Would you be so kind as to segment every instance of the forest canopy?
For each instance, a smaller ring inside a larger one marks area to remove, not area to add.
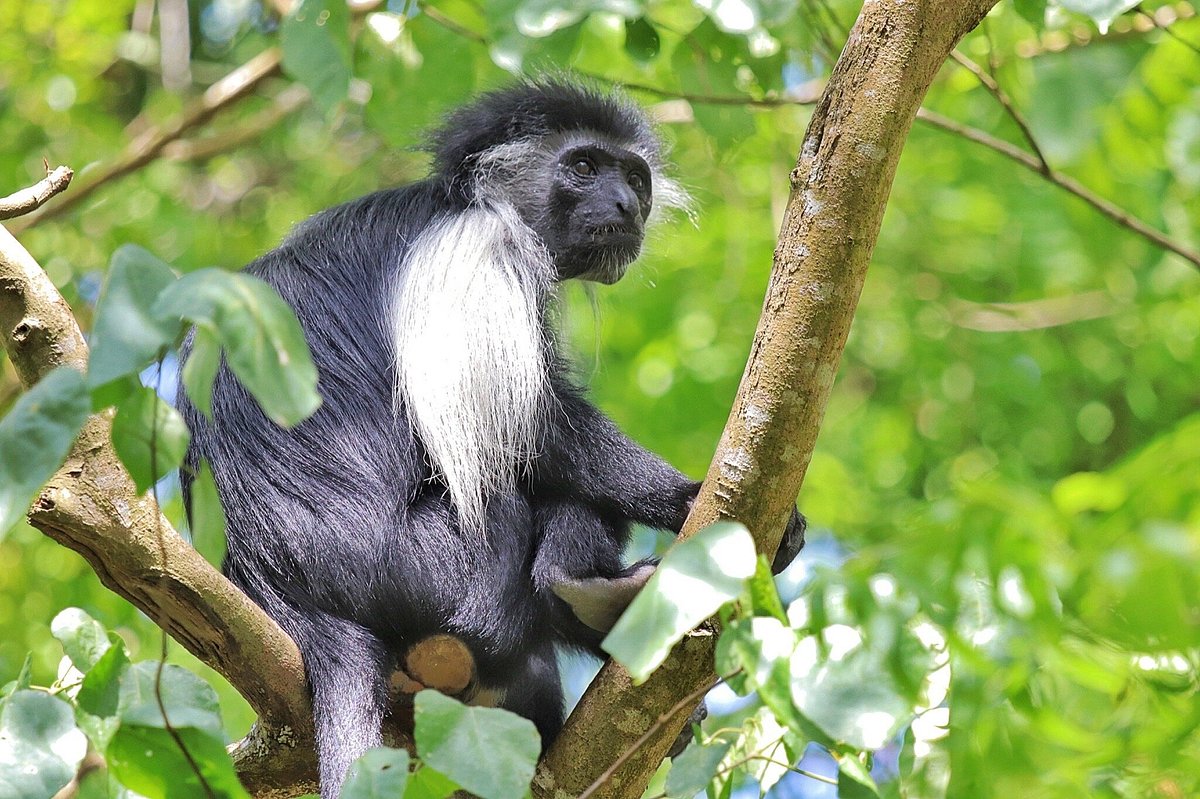
[[[908,138],[798,503],[809,520],[809,547],[776,582],[783,602],[729,621],[730,648],[787,631],[790,663],[820,649],[779,699],[774,682],[732,678],[711,697],[713,712],[686,764],[696,772],[650,793],[819,797],[869,795],[1185,797],[1200,791],[1200,33],[1194,3],[1015,0],[997,5],[939,71]],[[842,0],[679,2],[340,2],[231,0],[18,0],[0,5],[0,196],[35,184],[59,163],[75,169],[72,186],[34,213],[4,221],[68,302],[95,354],[105,334],[96,310],[114,277],[171,268],[181,317],[200,322],[202,269],[237,270],[279,242],[295,224],[331,205],[424,176],[423,133],[468,97],[527,75],[568,74],[626,93],[650,111],[670,147],[673,174],[693,196],[694,215],[667,215],[652,231],[646,253],[617,286],[562,290],[560,320],[593,399],[635,439],[699,480],[709,467],[750,352],[804,130],[860,9]],[[36,485],[27,485],[41,454],[13,422],[32,405],[13,357],[0,358],[0,520],[0,684],[66,687],[84,658],[92,668],[109,648],[80,655],[79,629],[116,632],[134,662],[160,658],[161,628],[102,583],[84,558],[20,520],[39,487],[61,462],[74,430]],[[178,365],[170,354],[142,374],[145,391],[121,396],[112,440],[143,490],[177,464],[183,445],[145,436],[144,419],[159,419],[155,391],[171,401]],[[169,678],[180,691],[215,692],[220,704],[201,725],[223,743],[243,737],[255,717],[246,700],[212,669],[172,643]],[[247,366],[281,402],[280,419],[305,410],[294,377]],[[23,758],[0,710],[0,796],[36,797],[20,785],[7,795],[3,768]],[[166,477],[155,488],[168,521],[185,529],[177,483]],[[82,392],[72,419],[116,402],[112,395]],[[637,555],[665,550],[671,542],[642,531]],[[582,667],[571,678],[577,695],[591,675]],[[872,712],[895,722],[871,728]]]

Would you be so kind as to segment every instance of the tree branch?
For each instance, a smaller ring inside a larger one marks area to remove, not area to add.
[[[1172,239],[1113,203],[1101,197],[1074,179],[1050,168],[1044,169],[1041,162],[1034,156],[1009,143],[986,132],[949,119],[932,111],[921,108],[916,118],[925,123],[942,129],[987,147],[1036,173],[1054,185],[1067,191],[1085,202],[1117,224],[1141,236],[1160,248],[1176,254],[1196,267],[1200,269],[1200,253]]]
[[[296,645],[269,617],[195,551],[171,526],[148,494],[139,495],[110,444],[111,411],[89,417],[64,465],[42,490],[29,515],[29,523],[60,543],[82,555],[107,587],[134,604],[192,653],[222,674],[247,700],[260,717],[254,733],[236,751],[240,773],[249,789],[280,788],[289,796],[310,788],[315,779],[311,714],[302,663]],[[36,261],[5,228],[0,225],[0,339],[26,389],[60,364],[86,371],[88,347],[69,307]]]
[[[219,113],[250,94],[267,79],[280,73],[281,54],[278,48],[271,48],[260,53],[207,89],[202,96],[178,117],[162,126],[149,129],[130,142],[113,163],[85,171],[75,190],[60,202],[26,218],[10,228],[15,234],[41,221],[55,217],[76,206],[106,184],[125,176],[153,161],[167,145],[183,136],[189,131],[205,124]]]
[[[1007,94],[994,77],[986,72],[977,64],[959,51],[955,50],[951,54],[951,58],[974,75],[977,79],[993,96],[1017,126],[1040,165],[1040,170],[1045,176],[1051,172],[1051,168],[1029,126],[1023,115],[1018,111]]]
[[[69,167],[60,166],[49,172],[46,177],[33,186],[27,188],[0,199],[0,221],[27,214],[37,209],[52,197],[66,189],[75,174]]]
[[[979,22],[997,0],[926,0],[901,4],[865,4],[809,124],[791,180],[791,189],[762,315],[741,385],[714,460],[682,535],[688,535],[721,518],[737,519],[750,529],[761,552],[774,552],[803,480],[865,276],[903,144],[926,91],[956,42]],[[698,634],[685,638],[647,683],[633,687],[623,669],[611,662],[603,668],[540,765],[533,790],[538,798],[580,794],[684,695],[711,681],[714,636]],[[684,710],[648,739],[594,796],[639,797],[684,722]]]

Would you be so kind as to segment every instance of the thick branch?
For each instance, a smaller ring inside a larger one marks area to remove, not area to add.
[[[868,2],[863,8],[811,120],[791,180],[791,188],[764,307],[747,367],[718,450],[684,532],[685,536],[720,518],[738,519],[752,531],[760,552],[774,552],[802,482],[863,283],[903,144],[929,85],[958,40],[979,22],[997,0],[926,0],[913,3]],[[595,796],[639,797],[684,721],[686,710],[643,743],[638,738],[683,696],[712,679],[713,636],[700,634],[686,638],[645,685],[633,687],[622,668],[610,662],[591,686],[539,768],[535,792],[540,797],[578,795],[627,750],[638,750]]]
[[[247,700],[261,718],[254,737],[238,752],[240,769],[251,790],[264,785],[304,787],[313,770],[311,716],[302,663],[296,645],[269,617],[206,561],[171,527],[148,494],[139,495],[112,448],[110,438],[111,414],[103,413],[89,417],[66,462],[37,497],[28,520],[50,537],[84,556],[106,586],[135,605],[191,652],[221,673]],[[25,388],[61,364],[85,371],[87,364],[87,346],[70,309],[42,269],[10,233],[0,225],[0,338]]]

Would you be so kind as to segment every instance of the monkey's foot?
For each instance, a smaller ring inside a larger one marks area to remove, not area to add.
[[[632,566],[623,573],[614,577],[564,578],[553,583],[551,587],[554,593],[568,604],[577,618],[587,626],[602,633],[607,633],[655,571],[655,563],[641,562]]]
[[[692,713],[683,729],[679,734],[668,752],[668,757],[674,758],[681,754],[692,741],[694,737],[693,726],[699,724],[709,715],[705,700],[701,699],[699,704]]]

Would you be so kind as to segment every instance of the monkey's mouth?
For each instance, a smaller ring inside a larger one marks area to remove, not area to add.
[[[637,237],[640,241],[641,235],[641,230],[633,226],[617,224],[607,224],[587,228],[587,232],[594,239],[600,237]]]

